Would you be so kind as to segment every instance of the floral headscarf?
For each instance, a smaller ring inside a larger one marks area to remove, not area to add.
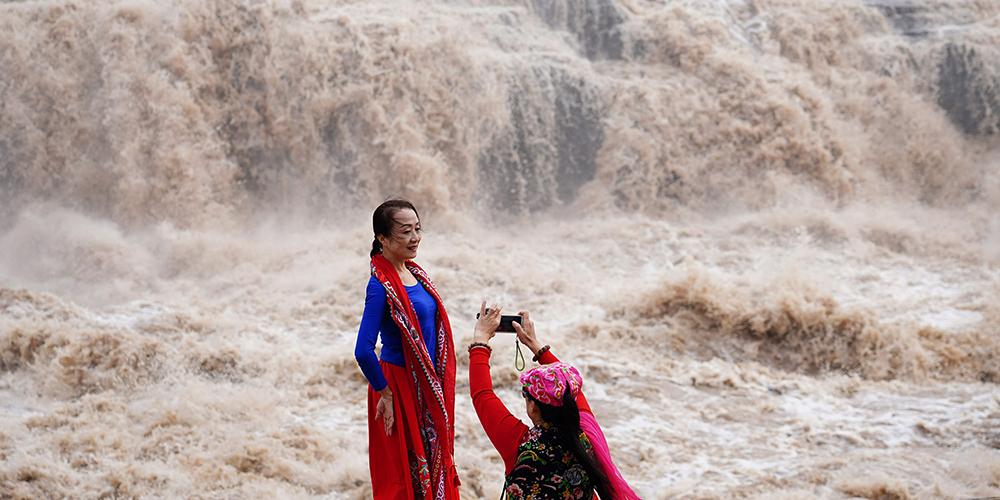
[[[559,407],[563,406],[563,399],[567,388],[574,398],[582,388],[582,378],[577,369],[570,365],[560,362],[550,364],[544,365],[533,368],[521,374],[520,381],[525,390],[536,400],[549,405]]]

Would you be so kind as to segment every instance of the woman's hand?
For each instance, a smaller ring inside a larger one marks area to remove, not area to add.
[[[525,311],[521,311],[517,314],[522,315],[523,325],[514,321],[513,325],[519,341],[531,350],[532,354],[537,356],[538,352],[543,346],[537,339],[533,322],[529,316],[529,312]]]
[[[473,342],[487,343],[495,336],[496,331],[500,324],[502,307],[494,303],[489,309],[488,314],[486,311],[486,301],[484,300],[481,305],[479,316],[475,326]]]
[[[387,436],[391,436],[394,424],[393,394],[390,389],[387,387],[379,391],[381,396],[377,404],[375,419],[379,419],[383,420],[385,432]]]

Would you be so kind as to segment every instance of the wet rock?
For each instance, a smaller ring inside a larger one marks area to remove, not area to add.
[[[13,172],[13,165],[4,160],[8,157],[8,148],[7,141],[0,139],[0,190],[6,187],[10,181],[12,170]],[[1,115],[0,119],[2,119]]]
[[[893,28],[894,33],[906,37],[910,42],[931,44],[937,68],[928,67],[924,70],[930,81],[931,87],[937,89],[936,98],[938,103],[953,123],[967,134],[982,135],[996,134],[1000,129],[1000,68],[996,63],[998,54],[995,49],[970,41],[966,34],[976,17],[964,9],[940,9],[932,11],[912,0],[868,0],[868,5],[881,11]]]
[[[592,60],[603,58],[612,59],[621,59],[623,50],[622,38],[618,26],[626,19],[620,8],[611,0],[531,0],[535,11],[549,26],[555,29],[564,29],[576,35],[586,56]]]
[[[507,102],[510,115],[509,126],[494,135],[490,145],[482,150],[477,160],[481,193],[485,194],[485,202],[508,213],[523,213],[573,201],[579,188],[595,176],[597,153],[603,141],[603,126],[597,89],[584,79],[557,68],[536,68],[510,85]]]
[[[555,101],[556,130],[558,162],[556,174],[556,195],[561,202],[568,202],[574,199],[579,188],[593,178],[596,168],[596,155],[603,141],[603,132],[602,123],[596,99],[587,93],[592,92],[582,79],[573,79],[563,74],[561,89]]]
[[[362,193],[367,193],[368,185],[362,175],[362,166],[358,158],[362,156],[358,145],[365,143],[365,137],[376,135],[359,112],[357,103],[347,103],[334,110],[330,115],[326,124],[322,129],[322,135],[330,168],[327,177],[332,177],[332,184],[315,191],[313,196],[340,197],[350,197],[355,202],[362,203]],[[332,206],[335,200],[327,199],[320,202],[321,206]]]
[[[938,103],[947,113],[952,122],[969,134],[996,134],[1000,128],[1000,75],[985,63],[990,60],[982,55],[983,49],[973,44],[956,42],[945,45],[942,61],[939,67],[938,96]]]
[[[911,0],[869,0],[866,4],[881,11],[881,12],[892,27],[894,32],[904,36],[918,39],[927,36],[929,30],[933,24],[930,13],[922,6],[916,4]]]
[[[938,91],[938,103],[947,113],[952,122],[968,134],[996,134],[1000,126],[1000,75],[990,71],[984,63],[982,49],[967,43],[950,43],[945,46],[943,59],[939,68]]]

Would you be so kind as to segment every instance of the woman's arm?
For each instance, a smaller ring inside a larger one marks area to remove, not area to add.
[[[386,304],[386,293],[382,284],[372,277],[367,287],[365,307],[355,349],[355,357],[365,376],[374,390],[379,393],[376,409],[375,420],[383,420],[384,432],[388,435],[392,435],[394,424],[394,417],[393,394],[388,384],[374,350]]]
[[[528,426],[512,414],[495,394],[493,390],[489,366],[490,351],[483,347],[474,347],[470,352],[470,390],[476,412],[487,435],[503,459],[506,473],[511,471],[516,461],[518,447],[523,437],[528,430]]]
[[[364,310],[355,349],[355,357],[363,373],[375,391],[381,391],[388,386],[375,351],[375,347],[381,322],[386,306],[386,293],[384,287],[376,279],[371,279],[368,284]]]
[[[474,347],[470,347],[470,390],[476,412],[485,431],[504,461],[506,474],[512,470],[517,458],[517,449],[529,427],[515,417],[511,413],[493,391],[489,362],[491,350],[487,345],[499,326],[501,308],[494,304],[487,315],[484,301],[481,306],[480,313],[474,332]]]

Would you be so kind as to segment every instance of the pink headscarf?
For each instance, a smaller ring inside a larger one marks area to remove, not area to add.
[[[561,362],[557,362],[552,364],[542,365],[531,369],[521,374],[520,381],[523,386],[533,398],[548,405],[559,407],[563,406],[563,397],[568,388],[573,398],[577,395],[582,387],[582,378],[576,368]]]
[[[582,388],[582,377],[576,368],[561,362],[534,367],[520,375],[521,384],[533,398],[543,403],[559,407],[563,406],[563,398],[567,389],[575,399]],[[629,486],[612,460],[609,448],[603,432],[593,415],[586,411],[580,411],[580,426],[590,441],[598,461],[606,473],[615,493],[616,500],[641,500]]]

